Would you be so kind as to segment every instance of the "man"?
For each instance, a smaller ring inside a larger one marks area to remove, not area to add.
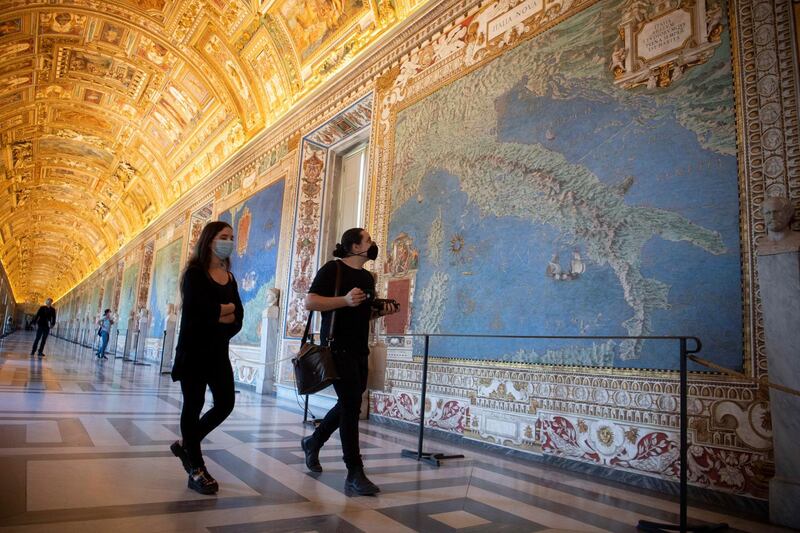
[[[48,297],[44,306],[40,307],[35,316],[33,321],[37,326],[37,331],[35,340],[30,355],[33,356],[36,351],[38,345],[38,357],[45,357],[44,351],[44,347],[51,327],[55,326],[56,318],[56,311],[52,306],[52,299]]]
[[[99,359],[108,359],[105,353],[109,340],[111,327],[114,323],[110,309],[105,309],[103,316],[99,319],[97,324],[99,327],[98,334],[101,338],[100,344],[96,353],[96,357]]]
[[[366,477],[360,452],[358,422],[363,394],[367,388],[370,320],[398,312],[398,306],[395,302],[375,300],[375,283],[372,274],[363,267],[366,262],[378,258],[378,248],[366,231],[360,228],[353,228],[345,232],[333,253],[340,261],[329,261],[319,270],[305,299],[306,309],[322,313],[321,343],[325,344],[330,338],[340,379],[333,384],[338,400],[336,404],[326,415],[313,434],[302,439],[301,444],[307,468],[313,472],[322,472],[318,451],[338,428],[342,447],[343,457],[348,473],[345,482],[345,492],[348,496],[376,494],[380,489]],[[337,275],[339,280],[337,293]]]

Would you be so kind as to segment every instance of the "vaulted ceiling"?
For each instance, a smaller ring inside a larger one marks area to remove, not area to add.
[[[8,274],[17,302],[36,302],[47,296],[59,297],[95,269],[248,140],[291,109],[299,99],[343,67],[384,32],[404,19],[421,0],[44,0],[4,0],[0,2],[0,261]]]

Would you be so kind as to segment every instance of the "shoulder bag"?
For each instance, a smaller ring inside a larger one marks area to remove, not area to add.
[[[331,317],[329,333],[326,345],[316,344],[309,338],[309,332],[312,321],[313,311],[309,312],[309,316],[298,354],[291,360],[294,367],[295,381],[298,393],[302,395],[313,394],[325,388],[340,378],[337,370],[331,345],[333,340],[334,325],[336,314],[334,309]],[[341,278],[341,265],[336,261],[337,270],[334,296],[338,296]]]

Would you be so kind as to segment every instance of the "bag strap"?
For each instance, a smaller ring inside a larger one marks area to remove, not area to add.
[[[337,297],[340,289],[342,273],[342,268],[339,260],[336,260],[336,266],[337,270],[334,294],[334,297]],[[333,310],[331,316],[331,317],[327,339],[329,347],[331,344],[332,346],[334,327],[336,315],[336,310]]]
[[[334,297],[337,297],[340,288],[342,271],[340,261],[335,261],[337,271],[335,284]],[[309,336],[309,332],[313,317],[313,311],[310,311],[304,333],[301,342],[301,347],[306,344]],[[329,332],[333,332],[336,314],[336,310],[333,310],[332,312]],[[327,337],[329,346],[333,339],[331,337]]]

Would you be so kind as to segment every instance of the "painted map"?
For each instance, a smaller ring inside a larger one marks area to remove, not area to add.
[[[153,280],[151,286],[149,308],[151,312],[151,319],[148,337],[162,338],[164,330],[164,321],[168,314],[168,303],[180,304],[179,284],[183,239],[179,238],[156,251],[154,265]]]
[[[103,299],[100,312],[102,313],[105,309],[112,309],[112,312],[116,311],[112,308],[114,299],[114,278],[110,275],[106,280],[103,295]]]
[[[134,310],[136,295],[136,291],[140,268],[140,264],[138,262],[132,265],[126,266],[123,273],[120,298],[119,321],[119,330],[127,330],[130,312]]]
[[[696,335],[704,341],[703,356],[729,367],[742,368],[742,317],[737,160],[731,56],[727,30],[709,62],[687,70],[685,76],[668,87],[626,90],[615,86],[609,66],[623,1],[600,2],[397,113],[389,241],[411,238],[419,254],[410,328],[417,332],[517,335]],[[434,355],[522,362],[670,369],[678,367],[677,343],[626,341],[523,341],[466,339],[431,344]]]
[[[235,240],[235,248],[232,258],[232,270],[237,281],[244,309],[244,320],[242,329],[238,335],[231,340],[232,344],[249,345],[259,345],[261,334],[261,314],[265,308],[266,296],[268,289],[275,287],[275,282],[284,190],[284,181],[280,180],[263,189],[245,201],[221,213],[218,219],[230,223],[234,230]]]

